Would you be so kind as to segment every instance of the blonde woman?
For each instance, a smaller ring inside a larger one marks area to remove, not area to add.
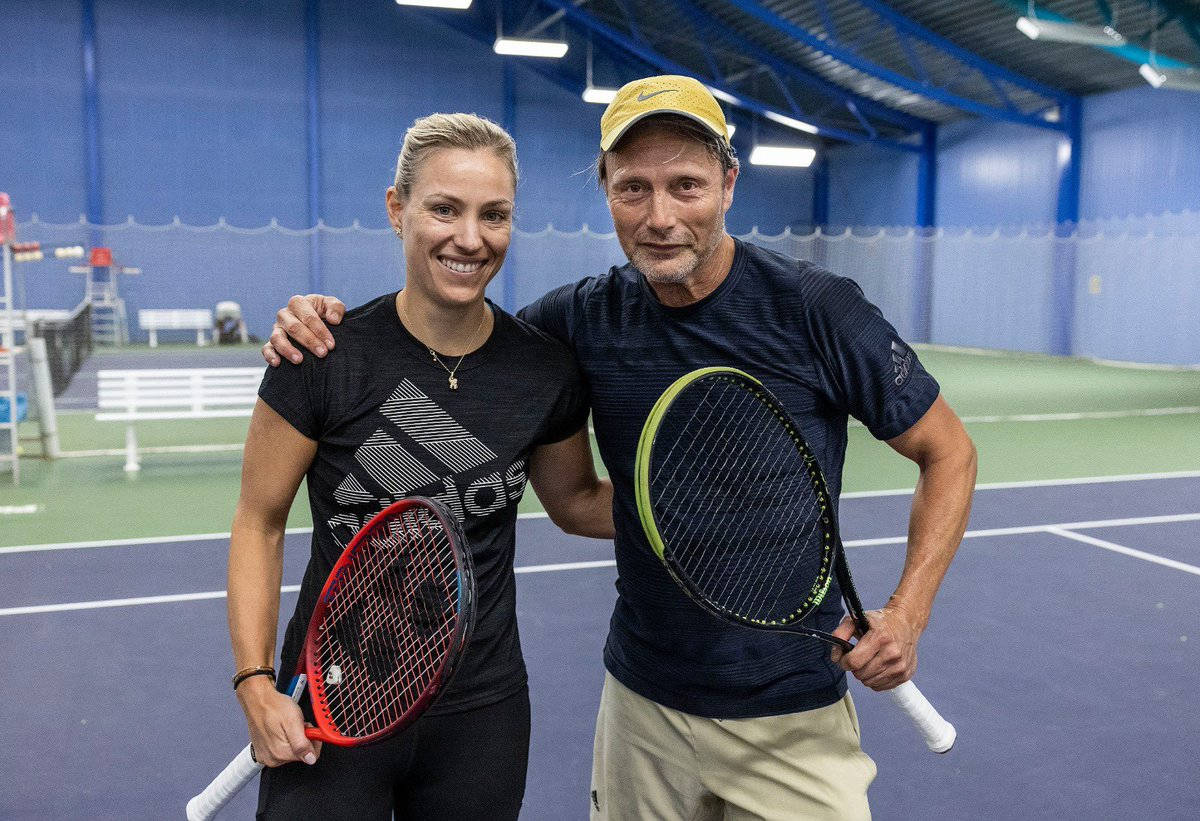
[[[273,668],[285,521],[301,479],[306,479],[313,518],[312,553],[284,640],[279,670],[293,670],[316,595],[345,544],[366,520],[396,498],[416,494],[440,498],[461,518],[474,555],[479,597],[478,621],[464,664],[437,704],[412,727],[393,739],[366,748],[320,748],[303,735],[304,716],[266,672],[242,678],[236,687],[256,755],[265,765],[257,817],[516,819],[523,797],[529,738],[529,701],[515,618],[513,563],[517,505],[529,476],[552,519],[569,533],[612,538],[611,485],[593,471],[586,428],[587,400],[581,377],[566,346],[487,301],[484,289],[501,267],[510,241],[517,171],[514,142],[499,126],[473,114],[437,114],[417,120],[408,131],[386,199],[389,220],[404,244],[406,287],[349,311],[334,332],[332,351],[267,370],[251,422],[229,562],[229,622],[237,671]]]

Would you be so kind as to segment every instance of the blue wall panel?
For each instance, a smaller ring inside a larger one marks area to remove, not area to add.
[[[1057,133],[1008,123],[966,121],[940,127],[938,137],[937,225],[949,227],[980,227],[1053,224],[1055,220],[1059,177],[1063,164],[1060,148],[1064,141]]]
[[[321,70],[322,218],[329,225],[347,225],[357,218],[364,226],[387,227],[384,195],[394,176],[395,164],[405,132],[416,118],[438,111],[471,111],[501,123],[503,114],[500,58],[481,44],[443,25],[430,13],[389,3],[363,4],[349,14],[345,5],[325,3],[321,20]]]
[[[86,209],[84,160],[80,34],[80,6],[78,0],[6,0],[3,12],[4,45],[0,49],[0,190],[10,194],[19,220],[28,220],[33,212],[45,220],[55,222],[75,221]]]
[[[517,141],[521,173],[517,203],[516,226],[524,231],[539,232],[549,224],[568,231],[586,224],[594,231],[607,232],[612,231],[612,220],[594,171],[596,157],[599,151],[599,122],[604,106],[584,103],[578,95],[556,85],[525,67],[517,59],[513,66],[515,101],[514,137]]]
[[[811,169],[753,166],[748,161],[751,147],[746,144],[740,156],[741,168],[735,190],[734,202],[727,216],[727,227],[731,232],[739,234],[748,232],[755,227],[763,234],[778,234],[788,227],[794,232],[808,233],[812,226],[813,173]]]
[[[1200,95],[1183,91],[1155,90],[1147,86],[1086,98],[1083,104],[1084,145],[1081,190],[1081,219],[1086,220],[1200,209]]]
[[[829,225],[888,226],[913,225],[916,219],[917,179],[919,159],[917,155],[873,145],[839,146],[829,152],[830,174]]]
[[[263,225],[273,217],[286,226],[301,227],[305,221],[305,193],[303,9],[299,1],[224,4],[218,9],[197,0],[167,4],[102,0],[96,4],[101,150],[104,173],[103,207],[108,221],[120,221],[130,214],[143,223],[167,222],[177,215],[186,223],[211,224],[222,216],[239,225]]]

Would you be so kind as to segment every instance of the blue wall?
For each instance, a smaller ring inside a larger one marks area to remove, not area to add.
[[[880,226],[913,225],[916,220],[918,155],[871,144],[836,147],[829,152],[829,224],[833,226],[857,225]]]
[[[1054,224],[1056,216],[1058,183],[1064,163],[1060,158],[1059,147],[1065,141],[1057,132],[1012,124],[968,120],[941,127],[938,135],[936,225],[948,227],[981,227]]]
[[[1081,159],[1080,216],[1083,221],[1200,209],[1200,94],[1138,87],[1083,99],[1083,150]],[[1047,130],[976,120],[966,120],[939,128],[938,151],[937,224],[944,227],[990,229],[995,226],[1050,225],[1055,221],[1058,186],[1063,165],[1062,138]],[[870,145],[837,147],[830,152],[830,223],[837,225],[905,225],[914,223],[917,157]]]
[[[35,212],[46,222],[73,223],[87,207],[81,42],[83,4],[95,4],[102,208],[107,222],[166,223],[177,215],[188,225],[211,225],[223,217],[234,226],[309,225],[305,0],[179,0],[171,4],[134,0],[7,0],[4,13],[6,44],[0,53],[0,189],[11,193],[20,221]],[[451,27],[452,13],[400,8],[389,0],[350,3],[325,0],[319,4],[319,216],[329,225],[387,229],[382,200],[406,126],[433,109],[474,111],[513,127],[523,167],[516,226],[533,233],[552,223],[562,230],[611,230],[611,220],[592,173],[600,111],[532,69],[529,61],[495,56],[486,43]],[[1081,217],[1087,220],[1200,208],[1200,96],[1136,88],[1084,100]],[[1049,224],[1054,221],[1064,142],[1056,132],[966,119],[938,129],[936,225],[957,229]],[[245,265],[216,262],[211,244],[183,253],[148,235],[122,249],[119,230],[106,235],[123,260],[147,268],[145,278],[129,285],[130,309],[229,297],[241,289],[252,322],[260,332],[280,294],[307,287],[309,258],[304,241],[220,239]],[[917,156],[866,144],[828,149],[830,225],[910,225],[915,223]],[[812,221],[813,172],[753,167],[746,162],[727,223],[734,233],[807,231]],[[395,240],[383,234],[323,236],[320,251],[326,286],[358,299],[398,283],[398,258],[376,277],[351,276],[350,256]],[[499,291],[520,304],[549,285],[551,274],[569,278],[594,271],[600,255],[621,259],[615,247],[574,257],[570,239],[560,239],[562,250],[538,279],[514,279],[536,252],[517,243]],[[67,307],[77,299],[77,278],[30,274],[28,305]],[[753,142],[796,142],[796,134],[743,120],[734,142],[746,160]],[[933,305],[957,312],[947,292],[934,292]],[[933,259],[935,289],[943,260]],[[505,72],[513,81],[506,101]]]
[[[105,221],[159,224],[178,216],[184,223],[208,226],[222,217],[235,226],[262,226],[273,218],[288,228],[308,225],[304,0],[151,3],[144,0],[95,0],[102,200]],[[602,231],[612,228],[607,208],[590,175],[601,108],[584,102],[515,59],[498,57],[483,43],[448,26],[440,13],[398,7],[387,0],[351,4],[327,1],[320,4],[319,90],[320,216],[329,225],[387,226],[382,202],[406,126],[431,110],[469,110],[513,125],[524,169],[517,226],[536,231],[550,222],[569,231],[585,223]],[[85,208],[80,0],[11,0],[5,4],[6,47],[0,54],[0,144],[6,169],[0,187],[12,195],[20,220],[36,212],[45,222],[73,222]],[[811,213],[811,173],[753,169],[744,174],[730,226],[777,231],[788,225],[808,225]],[[514,108],[505,112],[503,76],[506,63],[514,75]]]
[[[3,13],[4,46],[0,48],[0,170],[0,190],[11,194],[18,219],[27,219],[32,211],[61,221],[76,220],[85,209],[85,181],[82,100],[81,26],[79,0],[44,0],[40,2],[6,3]]]
[[[1140,87],[1117,92],[1084,99],[1083,118],[1085,149],[1082,157],[1081,218],[1087,220],[1200,209],[1200,94]]]
[[[104,172],[103,205],[106,222],[116,222],[131,214],[140,223],[164,223],[177,214],[186,224],[209,224],[222,216],[239,225],[263,225],[275,216],[285,226],[300,227],[305,223],[304,67],[302,3],[252,2],[229,5],[214,15],[212,3],[184,0],[169,5],[101,0],[96,7],[101,153]]]

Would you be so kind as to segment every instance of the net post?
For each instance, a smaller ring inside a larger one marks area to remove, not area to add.
[[[129,474],[137,473],[140,469],[138,460],[136,431],[133,423],[128,423],[126,430],[126,463],[124,467],[125,472]]]

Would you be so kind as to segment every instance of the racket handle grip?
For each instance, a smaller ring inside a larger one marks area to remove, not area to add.
[[[247,744],[243,749],[213,780],[201,793],[193,797],[186,805],[186,816],[188,821],[209,821],[239,792],[260,773],[264,765],[254,760],[251,744]],[[293,702],[298,703],[305,690],[307,677],[302,673],[294,677],[289,688],[289,695]]]
[[[202,792],[194,797],[186,804],[187,821],[210,821],[228,801],[257,776],[263,768],[262,764],[254,761],[249,743]]]
[[[937,753],[946,753],[953,747],[956,737],[956,731],[953,725],[943,718],[920,691],[912,681],[908,681],[888,691],[897,706],[908,715],[924,739],[930,750]]]

